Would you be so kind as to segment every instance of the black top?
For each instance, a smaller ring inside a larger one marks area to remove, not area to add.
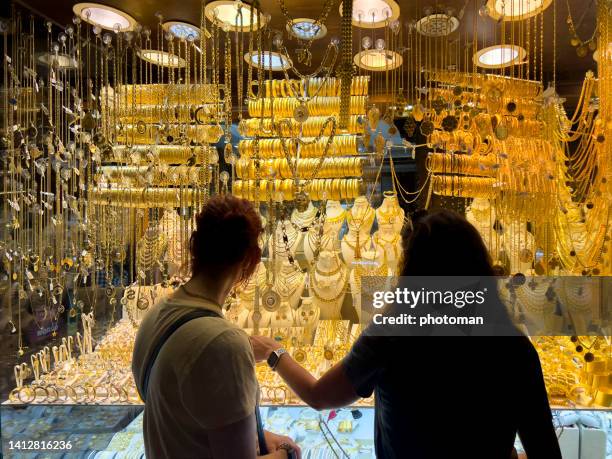
[[[517,431],[529,459],[560,459],[561,455],[552,420],[538,355],[527,337],[379,337],[362,335],[345,358],[343,364],[346,374],[360,397],[369,397],[375,391],[375,445],[377,458],[448,459],[462,457],[477,459],[510,459]]]

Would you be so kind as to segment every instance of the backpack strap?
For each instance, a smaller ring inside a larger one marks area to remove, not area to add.
[[[173,333],[177,331],[180,327],[194,319],[205,317],[215,317],[222,318],[222,316],[216,312],[208,309],[199,308],[191,310],[180,317],[170,325],[156,343],[144,369],[142,391],[142,396],[144,403],[146,401],[149,379],[153,366],[163,346]],[[262,419],[260,415],[259,404],[255,406],[255,415],[257,427],[257,434],[259,446],[259,454],[262,455],[268,454],[268,450],[265,439]]]
[[[142,394],[143,401],[146,401],[149,379],[153,366],[163,346],[166,342],[180,327],[194,319],[204,317],[217,317],[221,318],[222,316],[216,312],[207,309],[199,308],[197,309],[193,309],[181,316],[166,329],[156,343],[144,369],[143,375]]]

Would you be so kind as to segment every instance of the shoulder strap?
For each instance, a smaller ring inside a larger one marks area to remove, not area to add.
[[[193,309],[183,315],[170,325],[156,343],[152,352],[144,369],[142,391],[141,396],[146,403],[149,378],[153,366],[163,346],[173,333],[186,323],[194,319],[204,317],[217,317],[221,318],[222,316],[216,312],[208,309],[199,308]],[[265,439],[263,425],[259,410],[259,403],[255,408],[255,413],[257,432],[259,447],[259,454],[264,455],[269,453]]]
[[[146,401],[148,385],[150,374],[154,364],[163,346],[173,333],[181,327],[181,326],[194,319],[204,317],[221,317],[217,312],[202,308],[196,308],[198,309],[193,309],[181,316],[174,322],[170,325],[160,337],[156,343],[144,369],[143,377],[142,394],[143,401]]]

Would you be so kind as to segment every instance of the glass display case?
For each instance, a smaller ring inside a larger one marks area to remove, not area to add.
[[[4,457],[85,457],[93,459],[114,459],[143,458],[144,448],[142,429],[142,407],[114,406],[47,406],[12,407],[2,406],[0,413],[2,417],[2,442]],[[262,406],[261,413],[265,428],[276,433],[290,436],[300,445],[303,459],[367,459],[374,458],[374,409],[366,407],[351,407],[340,410],[319,412],[304,407]],[[612,455],[612,416],[609,412],[584,410],[576,411],[553,411],[554,420],[564,459],[609,459]],[[444,413],[440,413],[440,425],[431,427],[440,430],[442,435],[445,428],[452,429],[452,425],[444,425]],[[45,448],[34,448],[34,441],[45,442]],[[518,437],[515,444],[518,452],[523,451]]]

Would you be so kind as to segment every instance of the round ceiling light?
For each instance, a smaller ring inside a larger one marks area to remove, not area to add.
[[[526,55],[526,50],[520,46],[514,45],[495,45],[477,51],[474,56],[474,63],[481,68],[490,69],[498,69],[522,63],[522,62]]]
[[[497,20],[501,19],[505,21],[519,21],[536,15],[543,11],[551,5],[552,0],[488,0],[486,5],[488,9],[489,16],[494,19]]]
[[[266,70],[270,69],[274,71],[286,70],[292,67],[292,62],[288,57],[277,52],[262,51],[261,54],[257,51],[253,51],[252,53],[246,53],[244,56],[245,61],[250,65],[254,67],[260,67]]]
[[[357,27],[364,28],[380,28],[385,26],[390,22],[399,18],[400,14],[400,6],[393,0],[353,0],[353,15],[352,24]],[[342,15],[342,4],[340,4],[340,15]]]
[[[222,26],[227,26],[232,31],[242,31],[246,32],[251,30],[251,22],[253,22],[253,30],[257,30],[260,26],[265,24],[265,19],[261,12],[257,15],[252,14],[252,7],[245,3],[239,1],[223,0],[216,0],[205,5],[205,14],[208,20]],[[239,4],[241,7],[242,20],[239,16],[238,9]]]
[[[435,14],[431,14],[420,19],[416,24],[416,30],[422,35],[430,37],[442,37],[450,35],[453,32],[459,28],[459,21],[456,17],[441,13],[437,13]]]
[[[163,29],[171,33],[175,37],[179,39],[186,39],[190,36],[193,36],[195,42],[200,40],[200,28],[190,23],[182,21],[167,21],[162,24]],[[206,29],[205,34],[207,38],[211,37],[210,33]]]
[[[39,62],[45,65],[53,68],[62,69],[75,69],[78,65],[77,61],[67,54],[41,53],[37,58]]]
[[[314,19],[307,18],[296,18],[286,25],[287,32],[299,39],[306,40],[313,40],[323,38],[327,33],[327,27],[323,24],[316,24]]]
[[[375,71],[393,70],[401,66],[403,62],[402,56],[396,52],[388,50],[379,50],[373,49],[371,50],[365,50],[358,53],[354,56],[354,62],[357,66],[366,70]]]
[[[174,68],[182,68],[186,66],[186,60],[176,55],[167,52],[150,49],[143,49],[138,52],[139,57],[146,62],[158,65],[163,67]]]
[[[122,11],[103,4],[91,3],[78,3],[73,6],[73,12],[84,21],[107,30],[132,31],[136,25],[136,21],[133,17]]]

